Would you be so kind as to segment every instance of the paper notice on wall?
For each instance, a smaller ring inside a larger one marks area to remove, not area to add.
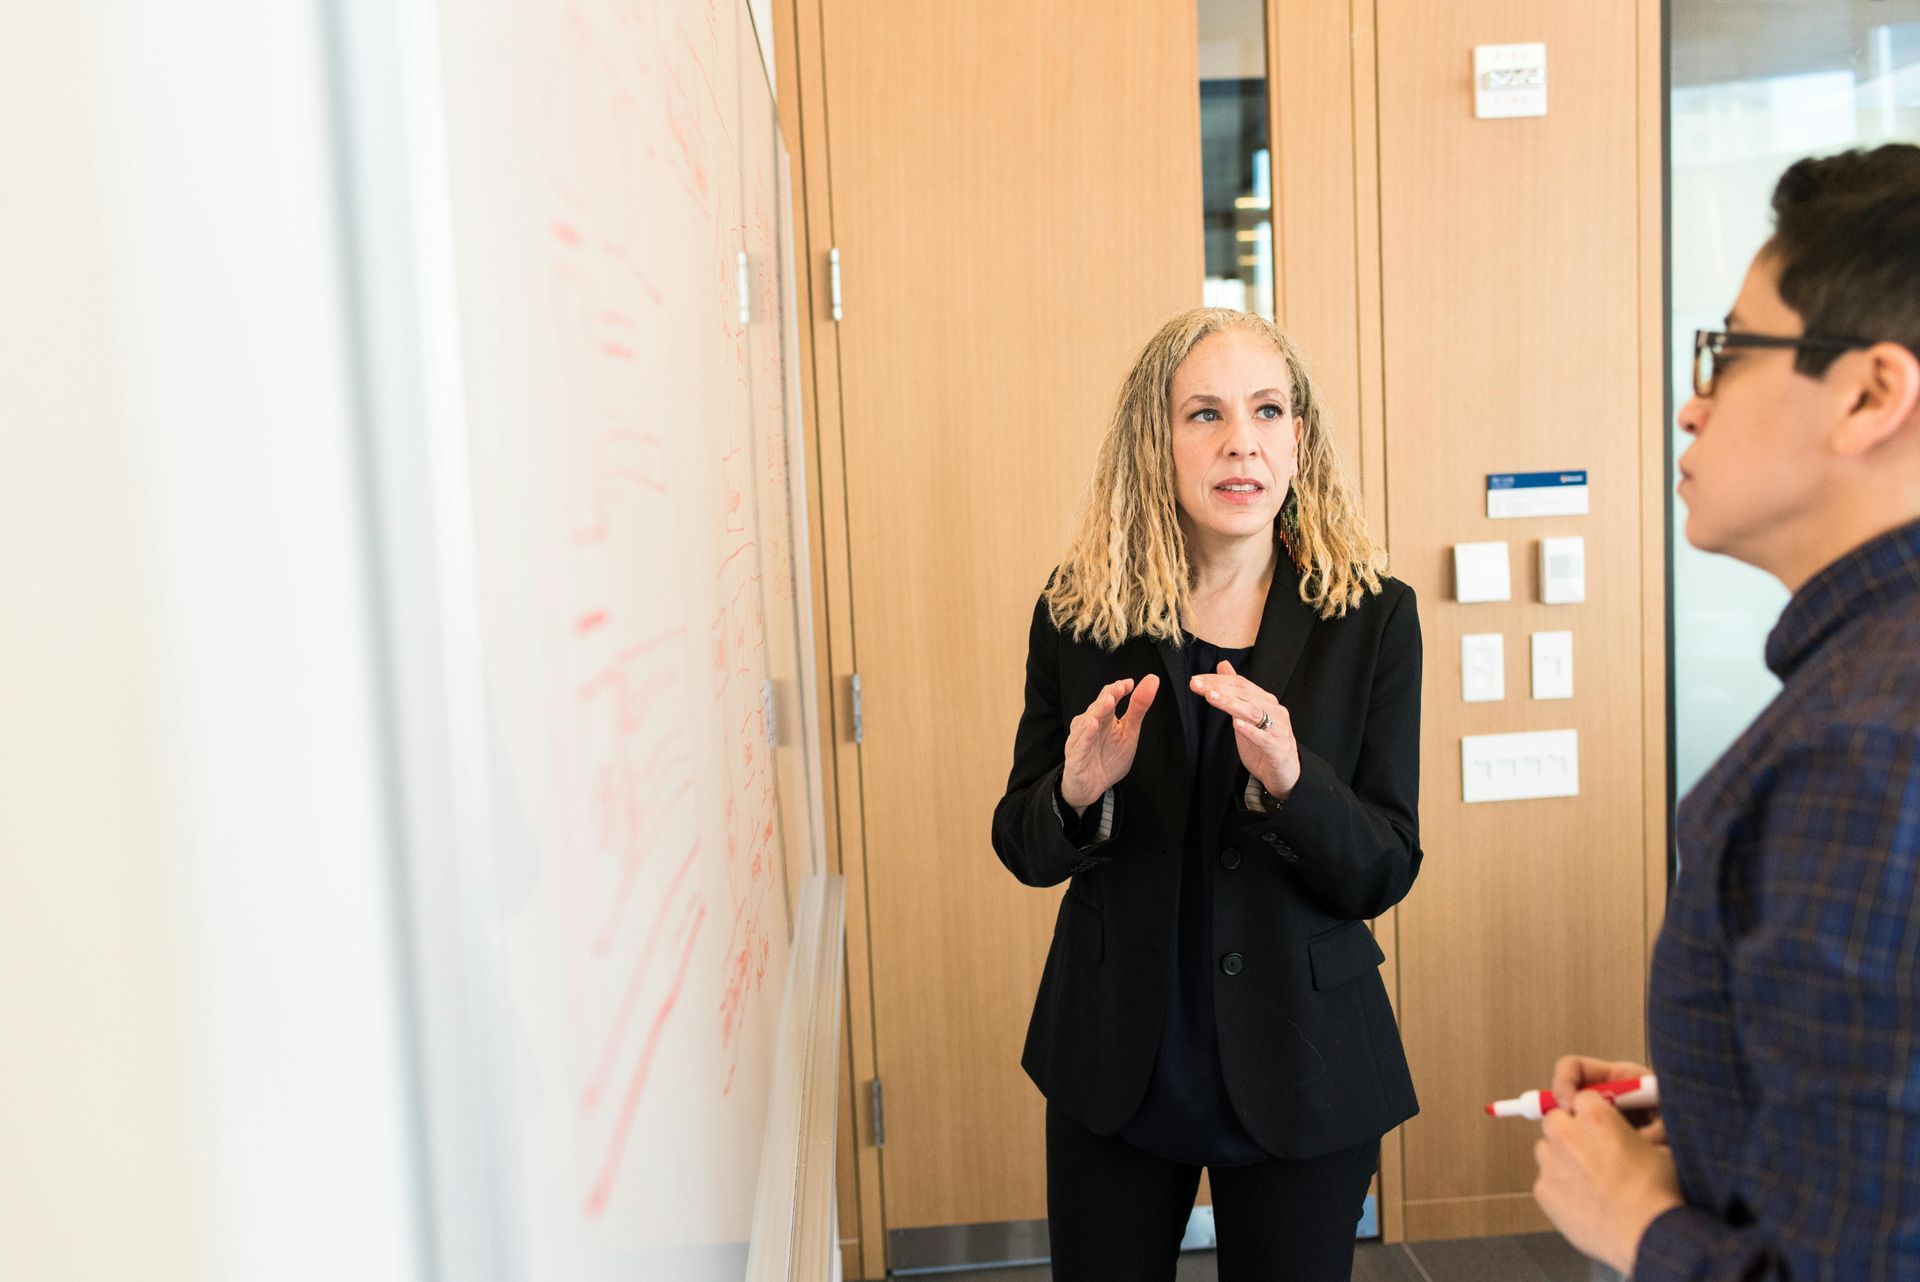
[[[1589,514],[1589,482],[1586,470],[1509,474],[1488,474],[1487,479],[1487,517],[1494,519],[1504,519]]]

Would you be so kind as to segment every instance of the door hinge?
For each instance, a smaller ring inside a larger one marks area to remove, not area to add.
[[[749,257],[745,249],[737,253],[737,286],[739,309],[739,323],[744,328],[751,323],[751,283]]]
[[[829,249],[830,302],[832,319],[839,323],[843,318],[843,307],[841,261],[841,251],[835,247]]]
[[[857,744],[863,743],[864,738],[863,715],[862,681],[858,673],[852,675],[850,680],[851,690],[852,723],[853,741]]]
[[[767,746],[769,750],[777,749],[779,742],[778,717],[778,709],[774,679],[768,677],[763,686],[763,710],[767,736]]]
[[[870,1084],[871,1128],[874,1148],[884,1147],[885,1140],[884,1123],[883,1087],[880,1079],[876,1077]]]

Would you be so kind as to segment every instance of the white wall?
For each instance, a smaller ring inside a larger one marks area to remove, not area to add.
[[[411,1088],[368,577],[319,3],[97,1],[9,7],[0,36],[0,152],[11,161],[0,211],[0,594],[0,1256],[0,1277],[406,1280],[424,1274]]]
[[[159,1282],[202,1277],[198,1168],[189,1118],[191,1091],[176,871],[153,837],[166,822],[152,770],[153,718],[143,644],[150,630],[138,568],[132,478],[105,355],[112,347],[106,282],[99,251],[86,9],[76,4],[37,4],[0,9],[0,154],[9,158],[6,198],[0,201],[0,667],[0,1208],[0,1276],[43,1280],[135,1278]]]

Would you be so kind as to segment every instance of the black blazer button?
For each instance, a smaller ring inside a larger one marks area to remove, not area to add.
[[[1242,955],[1236,952],[1227,953],[1222,959],[1221,964],[1222,971],[1229,976],[1236,976],[1244,969],[1244,960]]]
[[[1242,859],[1241,853],[1237,848],[1229,846],[1222,850],[1219,857],[1221,865],[1228,870],[1236,869],[1240,866]]]

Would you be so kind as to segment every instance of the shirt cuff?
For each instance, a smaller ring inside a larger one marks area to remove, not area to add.
[[[1115,791],[1110,787],[1102,796],[1097,811],[1091,806],[1077,818],[1063,799],[1057,781],[1051,799],[1055,815],[1066,834],[1075,846],[1083,849],[1106,842],[1112,835],[1115,806]]]
[[[1243,808],[1255,814],[1270,814],[1274,808],[1269,806],[1266,791],[1258,778],[1250,774],[1243,798]]]
[[[1655,1218],[1645,1231],[1637,1248],[1632,1277],[1638,1282],[1679,1282],[1701,1277],[1709,1261],[1722,1254],[1734,1232],[1721,1220],[1695,1207],[1673,1207]]]

